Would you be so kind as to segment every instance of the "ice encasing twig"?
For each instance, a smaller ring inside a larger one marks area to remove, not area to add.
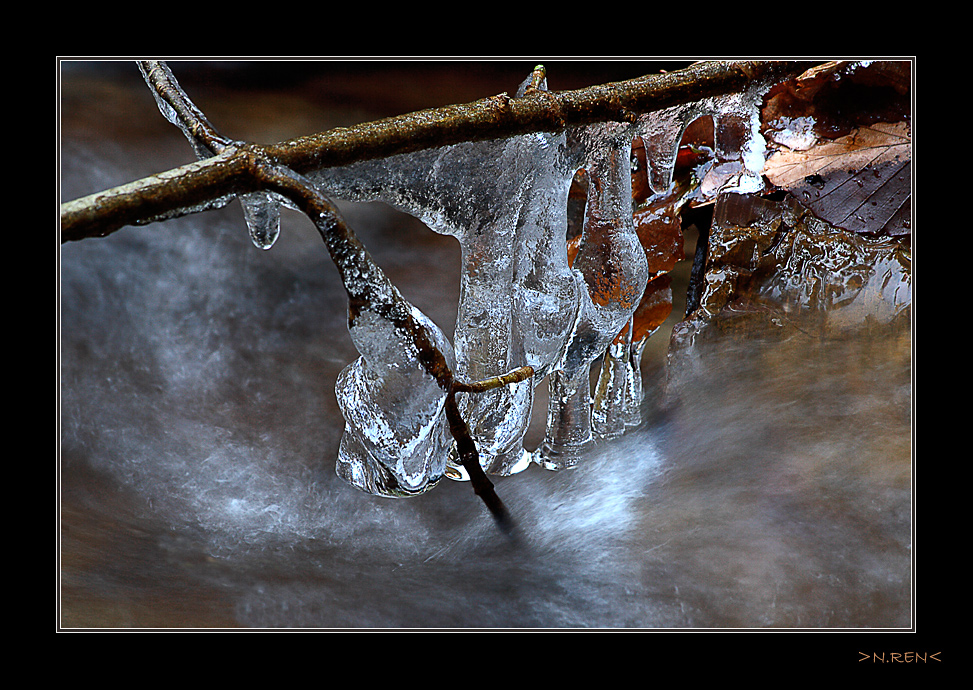
[[[440,423],[442,411],[446,418],[448,430],[462,450],[461,456],[476,493],[485,503],[501,527],[509,531],[512,525],[509,514],[480,467],[475,443],[455,403],[456,387],[448,357],[448,342],[428,319],[404,299],[373,260],[332,203],[311,183],[293,170],[270,159],[261,147],[224,139],[192,103],[164,65],[146,64],[143,71],[164,115],[181,128],[199,153],[222,153],[232,148],[235,157],[245,162],[244,168],[251,177],[255,191],[278,195],[305,213],[317,228],[341,277],[349,299],[349,327],[354,340],[358,326],[374,318],[387,335],[394,335],[392,345],[407,344],[405,359],[421,368],[425,378],[425,391],[434,388],[439,392],[432,396],[433,409],[422,440],[433,439],[437,430],[429,428]],[[360,448],[376,462],[363,462],[362,469],[375,471],[378,476],[364,481],[363,488],[371,487],[395,496],[402,487],[395,468],[383,464],[370,449]],[[533,372],[527,368],[517,372],[463,388],[479,391],[525,378]],[[390,341],[366,337],[355,342],[368,352],[371,346],[381,347]],[[423,488],[440,477],[424,468],[415,483]],[[393,436],[389,438],[393,446],[402,439]],[[402,448],[403,455],[408,455],[412,448]],[[381,366],[374,358],[371,364]]]
[[[180,128],[193,148],[198,158],[202,160],[218,154],[234,142],[222,136],[184,92],[180,86],[166,63],[158,61],[139,61],[137,64],[160,110],[169,122]]]
[[[458,389],[473,392],[493,388],[494,381],[472,386],[455,381],[446,356],[436,344],[436,335],[390,284],[327,199],[308,183],[302,183],[295,174],[284,171],[285,177],[267,180],[278,192],[294,201],[315,222],[342,276],[349,298],[349,323],[360,317],[362,309],[373,312],[389,323],[398,332],[408,336],[415,348],[414,354],[425,370],[443,391],[442,405],[449,431],[458,447],[461,461],[470,478],[474,491],[484,502],[500,526],[507,532],[513,527],[510,515],[480,466],[475,441],[456,404],[455,396]],[[496,378],[495,383],[500,386],[521,380],[532,371],[525,369],[513,375]]]
[[[535,133],[501,139],[463,143],[315,172],[312,180],[333,197],[357,201],[382,201],[423,221],[432,231],[457,238],[460,250],[460,287],[453,341],[457,378],[486,379],[522,363],[534,368],[535,382],[543,378],[562,352],[574,323],[578,303],[579,281],[568,267],[564,241],[567,221],[566,206],[573,171],[565,158],[565,134]],[[530,420],[534,386],[512,384],[491,389],[476,396],[459,395],[456,402],[477,441],[481,464],[488,474],[509,475],[527,468],[531,460],[522,443]],[[536,69],[518,91],[517,100],[544,88],[542,69]],[[448,477],[466,478],[453,452]]]
[[[167,119],[182,130],[199,160],[205,160],[221,153],[239,143],[228,139],[221,135],[205,116],[183,91],[166,63],[157,61],[139,61],[138,66],[155,99],[160,110]],[[242,194],[238,196],[252,241],[259,249],[271,249],[279,234],[281,198],[261,190],[249,194]]]

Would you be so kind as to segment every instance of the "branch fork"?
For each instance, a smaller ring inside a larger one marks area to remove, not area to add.
[[[533,368],[525,366],[504,374],[475,382],[463,382],[455,379],[442,353],[433,344],[426,331],[414,318],[411,310],[340,215],[335,205],[316,187],[302,175],[277,161],[260,145],[232,140],[222,136],[185,94],[166,65],[160,62],[141,62],[139,66],[163,113],[181,128],[198,153],[230,157],[240,174],[248,178],[246,190],[272,192],[290,202],[307,215],[318,230],[340,274],[349,298],[349,321],[353,322],[362,309],[367,309],[385,318],[410,339],[426,371],[447,394],[444,409],[449,428],[457,447],[458,454],[476,495],[484,502],[500,527],[509,534],[514,526],[510,516],[479,463],[479,456],[473,436],[456,403],[456,393],[479,393],[523,381],[533,376]],[[369,275],[371,280],[351,280],[350,276]]]

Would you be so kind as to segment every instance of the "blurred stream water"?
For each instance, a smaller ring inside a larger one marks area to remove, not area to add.
[[[389,500],[360,493],[334,476],[334,462],[343,422],[333,393],[336,374],[357,356],[346,331],[344,292],[318,236],[300,215],[285,213],[280,241],[268,252],[252,247],[237,204],[223,210],[63,246],[61,250],[61,615],[65,627],[722,628],[899,628],[911,625],[911,334],[907,328],[853,328],[822,338],[794,323],[784,336],[774,319],[755,320],[741,336],[700,337],[666,361],[667,333],[655,335],[644,360],[647,393],[642,426],[595,449],[588,463],[556,474],[537,467],[494,483],[522,529],[519,544],[502,538],[467,483],[446,481],[418,499]],[[62,199],[70,199],[186,163],[189,148],[138,85],[82,76],[66,78],[62,96]],[[396,286],[449,333],[456,313],[458,262],[456,242],[378,204],[347,205],[346,217]],[[200,104],[217,124],[223,107],[254,127],[285,117],[261,117],[211,96]],[[304,134],[334,124],[314,121],[315,104],[287,102],[286,111]],[[263,130],[231,135],[258,140],[286,138]]]

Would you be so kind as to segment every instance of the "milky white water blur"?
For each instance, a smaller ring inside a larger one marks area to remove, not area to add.
[[[270,252],[255,250],[236,204],[226,209],[63,247],[61,255],[63,542],[65,624],[160,625],[470,627],[905,626],[910,623],[910,339],[894,330],[845,331],[840,337],[810,337],[795,320],[785,335],[772,319],[757,322],[744,338],[701,338],[668,373],[661,359],[648,359],[643,424],[618,439],[598,443],[581,465],[556,474],[536,466],[494,483],[521,529],[518,544],[504,539],[467,483],[446,481],[417,499],[395,500],[363,494],[337,477],[333,469],[344,422],[333,392],[338,373],[358,356],[347,332],[344,291],[317,235],[304,218],[284,210],[281,233]],[[394,285],[449,335],[456,316],[460,267],[458,244],[376,203],[341,207]],[[170,167],[167,133],[107,145],[72,137],[65,145],[65,199],[87,193],[91,178],[109,185],[153,172],[140,168],[149,150],[159,169]]]

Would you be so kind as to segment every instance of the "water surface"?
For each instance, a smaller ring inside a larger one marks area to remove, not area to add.
[[[743,334],[699,338],[671,364],[666,332],[656,335],[644,358],[647,391],[642,427],[594,449],[588,462],[568,472],[552,473],[538,468],[494,482],[521,527],[517,544],[503,538],[467,484],[447,481],[416,500],[389,500],[362,494],[334,476],[334,462],[342,425],[334,394],[335,377],[356,356],[345,327],[345,297],[319,237],[304,218],[286,212],[279,244],[265,253],[251,245],[238,205],[228,209],[73,244],[61,248],[61,622],[65,627],[582,628],[901,628],[911,626],[911,333],[898,329],[854,329],[824,335],[770,318],[753,320]],[[86,78],[66,81],[62,104],[62,197],[69,199],[188,162],[188,146],[136,83]],[[455,317],[459,259],[455,242],[379,205],[342,206],[348,220],[404,295],[449,332]],[[230,133],[268,141],[325,128],[335,115],[299,98],[272,101],[269,115],[207,92],[215,112],[235,112],[238,122],[273,123],[273,131]],[[287,113],[296,130],[281,135]]]

